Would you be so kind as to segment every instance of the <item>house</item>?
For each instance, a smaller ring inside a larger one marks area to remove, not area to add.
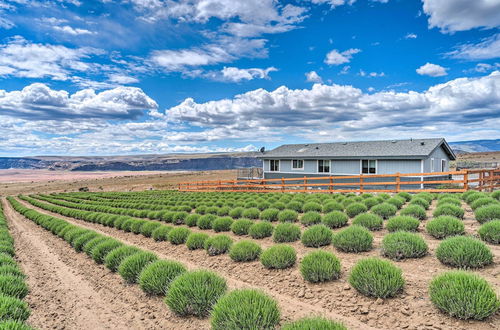
[[[396,140],[352,142],[297,144],[291,144],[283,145],[272,150],[263,152],[259,157],[263,162],[264,179],[283,178],[295,178],[337,176],[386,174],[405,173],[424,173],[449,171],[449,162],[457,157],[443,137],[433,139],[418,139]]]

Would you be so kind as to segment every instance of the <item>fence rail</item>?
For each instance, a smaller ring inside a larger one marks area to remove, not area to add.
[[[500,168],[494,169],[481,169],[426,173],[406,173],[362,175],[311,177],[267,179],[225,180],[199,181],[178,183],[178,191],[214,191],[267,192],[299,192],[322,193],[345,192],[398,192],[402,191],[411,192],[425,191],[430,192],[463,192],[468,190],[491,191],[500,187]]]

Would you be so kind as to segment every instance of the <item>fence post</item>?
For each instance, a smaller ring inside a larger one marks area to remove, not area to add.
[[[285,181],[284,183],[284,177],[282,177],[281,182],[281,186],[282,194],[284,191],[285,186],[284,188]]]
[[[400,192],[400,172],[397,172],[396,175],[396,191],[397,193]]]
[[[493,169],[489,171],[489,180],[490,188],[490,192],[493,192],[494,188],[494,171]]]
[[[464,184],[463,182],[464,189],[466,192],[469,188],[468,184],[469,182],[468,183],[469,177],[469,175],[468,177],[469,173],[467,169],[466,169],[464,174],[463,176]]]
[[[307,178],[305,175],[304,177],[303,181],[304,179],[303,190],[307,190]]]
[[[482,191],[483,187],[482,189],[483,184],[484,172],[481,170],[479,173],[479,191]]]
[[[363,191],[363,182],[364,182],[363,178],[363,174],[360,174],[359,183],[359,192],[362,193]]]

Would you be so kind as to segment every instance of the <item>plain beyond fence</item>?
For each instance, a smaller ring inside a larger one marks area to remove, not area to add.
[[[345,192],[398,192],[402,191],[411,192],[462,192],[472,189],[482,191],[492,191],[500,186],[500,168],[494,169],[480,169],[442,172],[422,173],[401,173],[377,175],[378,174],[368,175],[333,176],[292,178],[270,179],[226,180],[198,181],[178,183],[178,191],[205,191],[260,192],[301,192],[322,193]]]

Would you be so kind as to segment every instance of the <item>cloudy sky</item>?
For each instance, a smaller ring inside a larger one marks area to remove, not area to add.
[[[500,135],[500,0],[121,0],[0,0],[0,156],[57,155],[87,155],[254,150],[262,146],[271,148],[284,143],[430,137],[445,137],[450,141],[496,138]]]

